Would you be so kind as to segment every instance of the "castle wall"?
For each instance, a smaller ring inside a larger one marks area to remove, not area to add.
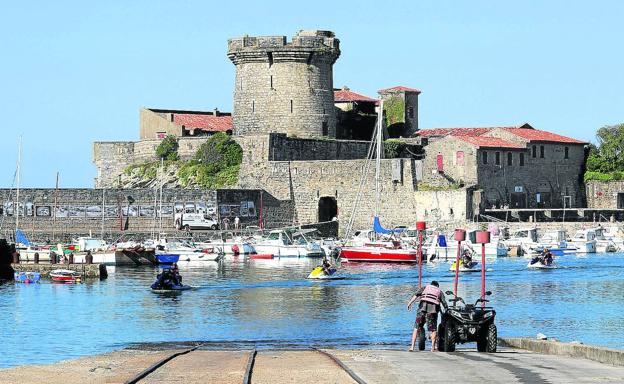
[[[318,137],[323,136],[336,137],[336,118],[334,109],[333,76],[332,66],[339,54],[338,41],[331,32],[318,31],[308,32],[303,31],[294,36],[291,43],[287,43],[285,36],[245,37],[228,40],[228,56],[236,66],[236,74],[234,90],[233,124],[237,135],[279,132],[298,137]]]
[[[370,145],[370,141],[338,140],[306,139],[288,137],[284,134],[278,134],[274,133],[269,135],[269,147],[268,160],[273,161],[306,160],[339,160],[362,159],[367,157]]]
[[[587,200],[587,207],[597,209],[624,209],[624,181],[610,181],[606,182],[596,181],[589,181],[585,183]],[[620,199],[620,204],[618,204],[618,199]]]

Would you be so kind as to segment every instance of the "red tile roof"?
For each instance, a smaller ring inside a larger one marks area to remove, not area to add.
[[[419,130],[417,134],[424,137],[428,137],[449,136],[449,135],[456,136],[480,136],[491,131],[495,127],[482,127],[480,128],[435,128],[423,129]]]
[[[458,139],[473,145],[479,148],[495,148],[518,149],[526,149],[526,145],[523,145],[506,140],[494,137],[478,136],[456,136]]]
[[[503,128],[507,131],[513,134],[529,141],[536,141],[564,143],[575,144],[588,144],[585,142],[568,137],[545,131],[535,129],[527,128]]]
[[[226,115],[222,115],[216,116],[212,114],[175,113],[173,117],[173,122],[178,125],[183,125],[187,129],[197,129],[214,132],[233,130],[232,116]]]
[[[414,92],[420,94],[421,92],[420,90],[403,86],[396,86],[391,88],[381,89],[377,92],[379,93],[398,92]]]
[[[377,100],[364,95],[359,94],[351,91],[347,89],[343,89],[339,90],[334,90],[334,98],[335,102],[348,102],[359,101],[372,102],[376,102]]]

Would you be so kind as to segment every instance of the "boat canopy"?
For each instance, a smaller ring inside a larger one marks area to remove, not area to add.
[[[383,228],[380,222],[379,217],[375,216],[374,219],[373,225],[373,229],[376,233],[387,234],[397,233],[401,232],[406,228],[397,229],[393,229],[395,230]]]
[[[30,242],[27,237],[22,230],[18,229],[16,229],[16,236],[15,234],[16,243],[20,243],[26,246],[30,246],[31,245]]]

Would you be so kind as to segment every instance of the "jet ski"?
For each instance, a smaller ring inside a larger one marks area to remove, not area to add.
[[[459,268],[459,272],[479,272],[480,268],[478,267],[478,263],[474,261],[472,261],[466,265],[461,259],[460,261]],[[451,272],[455,272],[456,268],[456,261],[454,261],[451,266],[449,270]]]
[[[189,290],[193,288],[192,286],[182,284],[182,278],[177,271],[177,267],[172,268],[175,264],[171,265],[169,264],[161,265],[162,271],[157,275],[157,279],[151,286],[152,291],[157,292],[180,291]]]
[[[309,279],[326,280],[335,280],[344,279],[345,277],[337,273],[337,270],[334,268],[330,268],[329,271],[329,275],[324,271],[322,266],[317,266],[319,267],[314,268],[308,276],[307,278]]]
[[[545,264],[543,261],[538,258],[534,258],[527,264],[527,268],[532,269],[556,269],[557,267],[554,261],[549,264]]]

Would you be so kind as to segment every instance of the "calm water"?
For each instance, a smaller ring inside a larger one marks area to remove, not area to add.
[[[0,286],[0,327],[2,334],[0,367],[49,362],[109,351],[135,343],[197,340],[228,343],[254,343],[260,347],[278,344],[300,345],[363,346],[373,344],[384,346],[407,346],[415,314],[404,309],[417,281],[417,267],[401,265],[343,265],[348,280],[316,282],[305,279],[315,261],[246,260],[240,259],[205,267],[181,270],[186,283],[200,287],[196,290],[170,294],[154,294],[148,289],[157,271],[153,267],[117,268],[106,280],[77,285],[59,285],[46,282],[34,285],[7,284]],[[538,332],[566,341],[578,340],[586,343],[624,349],[624,254],[558,257],[559,270],[527,271],[525,258],[498,259],[489,264],[488,289],[493,291],[492,302],[496,309],[499,334],[505,336],[533,336]],[[452,289],[452,274],[448,272],[449,264],[424,267],[425,282],[437,278],[444,290]],[[460,295],[473,301],[480,293],[480,273],[460,275]]]

